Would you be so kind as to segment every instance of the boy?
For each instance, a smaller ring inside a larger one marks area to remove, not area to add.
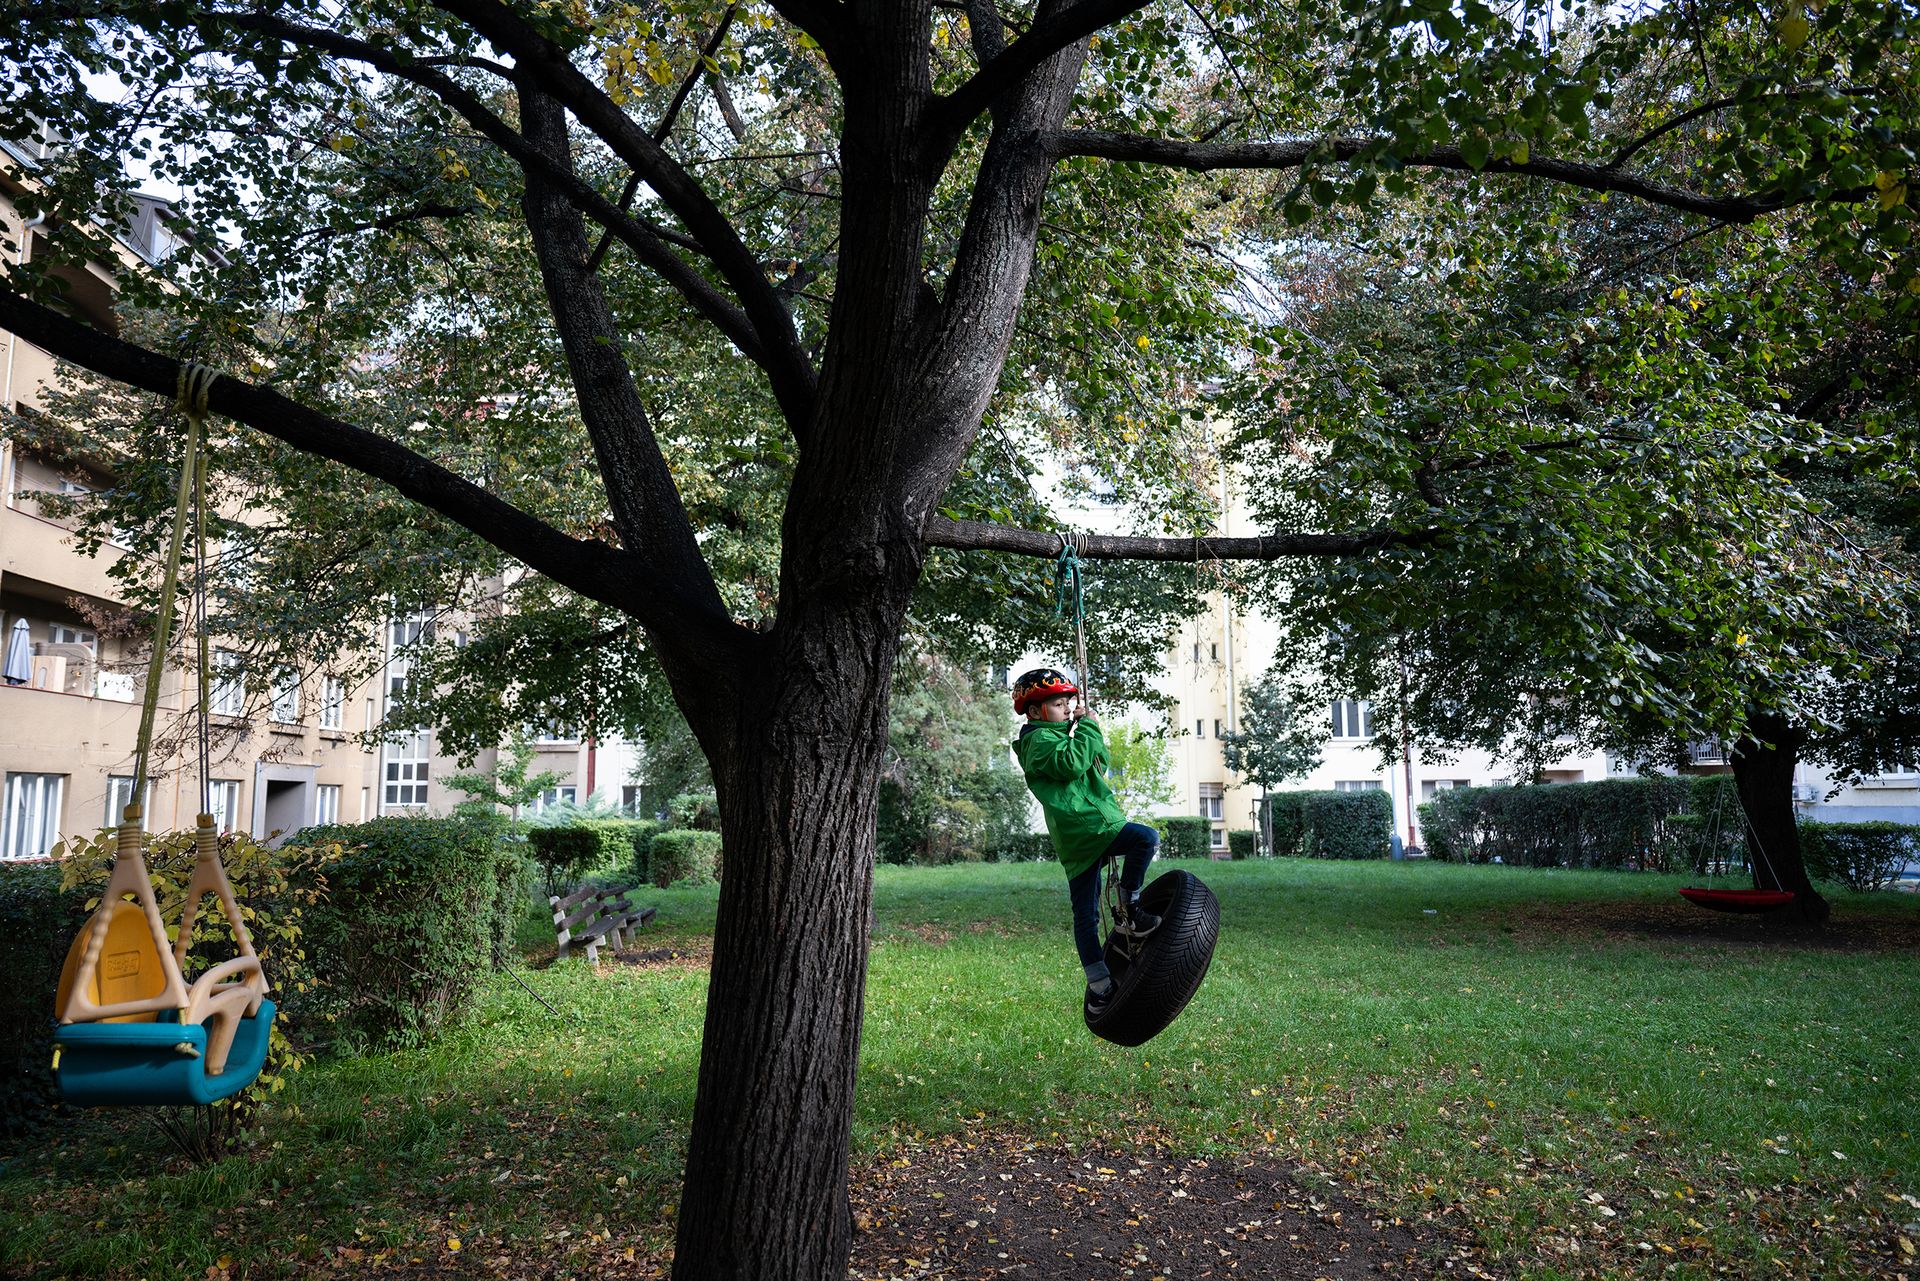
[[[1108,750],[1096,719],[1073,703],[1080,690],[1059,671],[1045,667],[1022,674],[1013,685],[1014,711],[1027,717],[1014,748],[1030,789],[1041,805],[1053,848],[1068,875],[1076,947],[1087,978],[1085,1008],[1088,1019],[1103,1015],[1116,989],[1099,938],[1101,869],[1109,852],[1124,859],[1120,877],[1122,912],[1115,931],[1141,939],[1158,927],[1161,918],[1140,909],[1136,901],[1148,866],[1157,851],[1158,834],[1151,826],[1127,821],[1107,782]]]

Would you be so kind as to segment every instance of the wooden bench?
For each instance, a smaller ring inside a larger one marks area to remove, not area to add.
[[[584,945],[589,963],[597,963],[600,946],[610,943],[615,950],[625,951],[631,935],[655,916],[657,909],[652,907],[634,908],[624,900],[624,891],[617,889],[583,889],[565,897],[550,896],[557,936],[559,958],[565,958],[573,945]]]

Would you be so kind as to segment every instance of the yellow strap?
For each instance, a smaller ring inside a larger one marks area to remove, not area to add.
[[[177,403],[189,421],[157,616],[137,742],[135,769],[131,798],[133,804],[141,803],[148,771],[148,761],[161,681],[170,634],[189,504],[194,499],[200,441],[209,391],[218,374],[207,367],[184,361],[179,372]]]

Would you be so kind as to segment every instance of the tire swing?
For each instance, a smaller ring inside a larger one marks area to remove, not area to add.
[[[266,998],[267,982],[219,855],[208,789],[208,660],[205,621],[205,464],[200,452],[211,370],[186,364],[180,374],[179,404],[189,423],[140,723],[132,791],[120,825],[111,873],[98,908],[70,945],[57,988],[53,1070],[66,1102],[83,1106],[204,1105],[232,1096],[257,1079],[265,1060],[276,1007]],[[190,501],[195,509],[196,582],[201,680],[198,714],[202,803],[195,830],[195,859],[175,940],[169,944],[146,863],[142,803],[160,681],[166,655]],[[189,985],[183,976],[201,903],[209,894],[216,899],[234,936],[237,955],[210,968]]]
[[[1111,928],[1121,919],[1120,859],[1110,853],[1106,861],[1102,898],[1110,928],[1103,955],[1117,989],[1098,1017],[1082,1013],[1089,1031],[1102,1039],[1128,1048],[1142,1045],[1170,1025],[1196,994],[1210,966],[1219,931],[1219,903],[1201,879],[1186,870],[1167,871],[1142,889],[1138,902],[1144,910],[1161,917],[1162,924],[1143,940]],[[1080,557],[1084,536],[1062,534],[1056,573],[1057,612],[1072,615],[1082,711],[1088,709],[1088,679]]]

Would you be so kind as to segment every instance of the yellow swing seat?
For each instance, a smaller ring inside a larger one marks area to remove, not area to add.
[[[55,1074],[66,1102],[83,1106],[206,1104],[233,1095],[257,1079],[266,1057],[276,1007],[266,997],[266,982],[218,856],[212,816],[199,816],[196,860],[175,945],[169,950],[145,865],[137,807],[129,806],[113,871],[99,908],[71,945],[62,970],[56,1004],[62,1022],[55,1035]],[[234,930],[240,954],[205,971],[189,988],[181,973],[200,900],[208,894],[218,897]]]

